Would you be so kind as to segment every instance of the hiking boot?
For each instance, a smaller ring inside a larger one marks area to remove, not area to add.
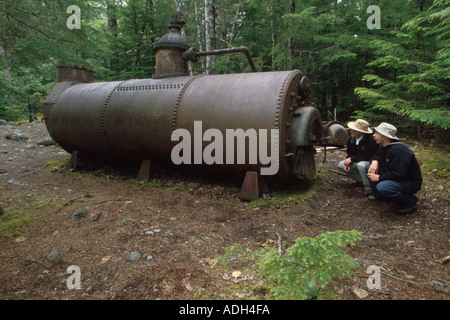
[[[368,196],[368,200],[372,201],[376,201],[377,200],[373,194],[372,194]]]
[[[401,207],[399,210],[398,208],[397,212],[398,214],[403,215],[411,213],[417,210],[416,206],[414,205],[412,206]]]
[[[371,195],[373,194],[373,190],[371,189],[364,189],[363,193],[363,197],[364,196],[366,197]]]
[[[353,183],[352,186],[355,187],[363,187],[363,182],[361,181],[357,181]]]

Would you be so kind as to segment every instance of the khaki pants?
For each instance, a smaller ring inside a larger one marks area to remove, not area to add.
[[[343,160],[338,164],[338,168],[343,171],[346,175],[355,180],[363,183],[364,190],[366,191],[370,191],[371,189],[370,183],[368,177],[367,178],[366,165],[370,163],[367,161],[362,161],[350,164],[350,170],[351,171],[347,172],[344,170],[345,166],[344,164],[344,160]]]

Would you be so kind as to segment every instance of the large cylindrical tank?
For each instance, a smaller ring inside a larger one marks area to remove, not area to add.
[[[229,173],[242,175],[249,171],[263,171],[269,167],[269,176],[279,181],[288,182],[299,179],[311,179],[315,178],[314,145],[321,144],[329,133],[345,144],[347,135],[345,129],[339,125],[333,125],[325,133],[318,110],[314,107],[308,79],[300,70],[288,71],[189,76],[188,68],[189,62],[197,60],[198,56],[238,51],[246,52],[247,58],[251,60],[247,50],[219,50],[199,53],[191,47],[180,33],[183,23],[179,14],[171,18],[169,25],[170,32],[153,45],[156,55],[156,71],[151,79],[146,79],[93,83],[93,73],[85,69],[58,64],[57,83],[44,102],[43,107],[44,118],[51,137],[69,153],[76,152],[80,157],[94,159],[143,161],[148,160],[161,167],[180,165],[196,170],[214,170],[219,173]],[[189,149],[182,149],[182,155],[194,154],[194,161],[174,161],[173,152],[180,141],[174,138],[180,130],[189,135]],[[220,138],[222,144],[215,144],[214,155],[222,154],[222,161],[202,161],[203,152]],[[239,137],[227,139],[229,130],[242,133]],[[203,139],[206,132],[215,132],[214,138]],[[241,148],[235,140],[240,138]]]
[[[288,71],[218,75],[205,75],[189,77],[173,77],[162,79],[147,79],[97,83],[82,83],[60,82],[44,103],[44,114],[50,135],[69,153],[76,151],[81,155],[92,158],[149,160],[160,166],[166,167],[172,165],[171,152],[176,143],[171,137],[174,130],[181,128],[187,129],[194,136],[194,121],[201,121],[203,132],[211,128],[220,130],[225,138],[227,129],[251,129],[255,131],[277,129],[279,133],[279,147],[276,151],[279,162],[279,170],[275,177],[279,180],[288,180],[293,177],[302,178],[313,178],[311,171],[303,173],[294,162],[311,162],[311,157],[303,159],[298,157],[299,148],[310,152],[313,139],[319,138],[322,133],[321,120],[315,108],[301,107],[305,104],[300,93],[300,81],[304,76],[299,70]],[[266,165],[260,163],[250,164],[247,160],[245,164],[227,163],[218,166],[220,170],[241,173],[258,170]],[[217,165],[194,165],[199,169],[209,169]],[[297,120],[307,118],[307,122],[302,124],[304,128],[298,128]],[[268,138],[267,150],[272,150],[271,142]],[[209,142],[203,142],[204,148]],[[306,114],[298,114],[303,110]]]

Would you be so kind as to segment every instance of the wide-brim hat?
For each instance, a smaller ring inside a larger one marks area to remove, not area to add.
[[[373,129],[380,134],[394,140],[399,140],[401,139],[396,136],[397,134],[397,128],[389,123],[383,122],[377,127]]]
[[[372,129],[369,127],[369,123],[365,120],[361,119],[357,119],[357,120],[353,122],[349,122],[347,126],[351,129],[354,130],[364,133],[369,134],[373,133]]]

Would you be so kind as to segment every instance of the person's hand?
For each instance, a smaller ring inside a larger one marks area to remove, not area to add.
[[[348,159],[347,157],[344,161],[344,166],[346,167],[350,165],[352,161],[350,157]]]
[[[372,162],[368,169],[368,174],[378,174],[378,170],[379,164],[378,166],[378,161],[372,161]]]
[[[371,180],[373,182],[378,182],[380,181],[379,178],[381,176],[375,173],[368,173],[367,175],[370,181]]]
[[[346,165],[344,167],[344,171],[347,172],[351,171],[350,170],[350,166]]]

